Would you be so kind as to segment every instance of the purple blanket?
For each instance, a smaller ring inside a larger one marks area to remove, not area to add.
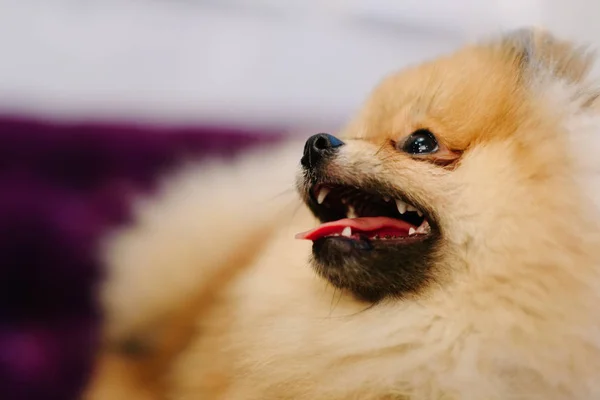
[[[283,136],[268,133],[216,128],[151,129],[138,126],[95,124],[55,124],[0,116],[0,399],[76,399],[89,376],[97,343],[101,317],[96,296],[103,269],[96,251],[99,241],[107,230],[128,221],[132,199],[141,193],[151,191],[156,177],[183,161],[215,155],[230,157],[251,146],[270,143]]]

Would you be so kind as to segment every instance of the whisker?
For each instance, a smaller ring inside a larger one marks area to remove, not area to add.
[[[338,290],[338,289],[334,287],[334,288],[330,302],[330,307],[328,317],[331,318],[331,316],[334,310],[334,302],[335,296]]]
[[[295,209],[292,213],[291,219],[293,220],[297,214],[304,205],[303,203],[298,203],[298,204]]]
[[[280,197],[289,193],[295,192],[295,188],[291,187],[293,188],[289,188],[278,193],[269,198],[268,201],[271,201],[276,199]]]
[[[379,153],[388,145],[388,142],[386,141],[384,141],[377,151],[376,151],[374,155],[376,156],[380,154]]]
[[[338,299],[334,308],[335,310],[339,304],[343,295],[343,293],[340,289],[339,292],[339,294]]]
[[[334,316],[331,315],[333,310],[330,309],[330,312],[327,318],[328,319],[345,319],[349,318],[354,317],[370,310],[373,309],[381,303],[379,302],[373,302],[361,310],[349,314]],[[340,290],[340,296],[338,297],[338,301],[336,305],[337,306],[343,295],[343,294]],[[333,295],[334,297],[335,295],[335,291]],[[326,317],[322,317],[321,319],[325,318]]]

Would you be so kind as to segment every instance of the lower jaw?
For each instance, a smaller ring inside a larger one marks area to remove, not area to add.
[[[357,241],[368,242],[373,244],[394,245],[400,245],[414,243],[423,241],[427,239],[429,235],[396,236],[372,237],[358,234],[350,236],[336,235],[326,236],[320,239],[337,239],[351,241]]]
[[[313,266],[318,274],[335,287],[362,301],[375,302],[388,298],[400,298],[406,295],[415,295],[425,288],[432,278],[432,267],[440,254],[437,250],[441,244],[439,232],[435,230],[425,236],[382,239],[335,237],[323,237],[313,242]]]

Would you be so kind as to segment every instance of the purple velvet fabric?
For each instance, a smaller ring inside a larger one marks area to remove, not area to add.
[[[152,189],[156,178],[162,173],[188,159],[200,159],[208,155],[232,156],[251,146],[274,143],[281,136],[270,133],[206,127],[198,128],[160,129],[129,125],[47,123],[34,120],[0,117],[0,399],[76,399],[90,373],[101,321],[97,292],[103,269],[98,254],[98,243],[110,228],[127,223],[133,198]]]

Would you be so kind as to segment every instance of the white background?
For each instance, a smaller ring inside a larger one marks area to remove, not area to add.
[[[565,37],[600,45],[600,1],[590,0],[561,1],[557,0],[253,0],[13,0],[0,0],[0,112],[32,113],[54,118],[104,118],[161,123],[207,123],[274,125],[297,128],[334,129],[356,109],[375,83],[386,73],[455,48],[464,43],[511,28],[529,25],[544,26]]]

